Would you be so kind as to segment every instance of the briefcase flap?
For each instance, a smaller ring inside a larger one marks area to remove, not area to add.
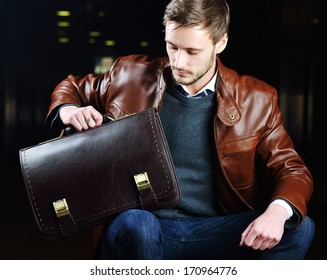
[[[157,111],[153,108],[134,114],[94,128],[19,150],[21,167],[28,195],[38,227],[45,237],[58,238],[78,233],[109,220],[116,214],[124,210],[132,208],[140,208],[152,210],[175,205],[179,199],[179,190],[172,159]]]

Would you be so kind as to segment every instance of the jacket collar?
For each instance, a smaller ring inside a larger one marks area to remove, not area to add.
[[[232,126],[239,122],[241,117],[240,110],[232,94],[235,93],[235,89],[229,83],[228,78],[233,74],[232,70],[226,68],[221,62],[220,58],[217,55],[218,73],[217,80],[218,80],[216,84],[217,86],[216,90],[217,94],[217,103],[218,101],[217,115],[222,122],[227,126]]]
[[[227,126],[232,126],[236,124],[240,121],[241,115],[239,108],[233,96],[234,87],[233,87],[228,83],[228,79],[231,75],[235,75],[233,71],[225,67],[222,63],[218,55],[217,56],[217,60],[218,70],[216,86],[217,102],[218,103],[217,110],[217,115],[220,120]],[[166,66],[163,71],[163,80],[166,85],[172,83],[172,76],[171,69],[169,64],[168,57],[166,61]]]

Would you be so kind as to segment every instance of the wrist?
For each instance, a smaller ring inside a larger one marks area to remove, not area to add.
[[[293,212],[292,208],[289,204],[289,203],[282,199],[274,199],[276,200],[272,201],[270,205],[279,205],[281,206],[286,210],[287,214],[287,220],[291,218],[293,214]]]

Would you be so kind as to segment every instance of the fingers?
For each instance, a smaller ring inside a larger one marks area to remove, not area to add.
[[[256,250],[261,250],[270,249],[277,245],[280,241],[282,237],[284,230],[284,226],[287,213],[280,205],[273,205],[268,207],[266,211],[253,221],[243,232],[241,237],[240,246],[247,246],[252,248]]]
[[[246,246],[250,247],[255,250],[261,250],[270,249],[277,245],[280,241],[278,239],[268,235],[269,234],[260,233],[254,229],[252,224],[248,226],[248,227],[243,233],[241,237],[240,246]]]
[[[82,107],[78,108],[73,111],[69,112],[72,113],[69,115],[67,124],[74,126],[74,128],[78,131],[87,130],[87,129],[95,127],[101,125],[103,121],[103,116],[96,110],[91,106],[86,106],[88,107]]]
[[[261,250],[270,249],[274,247],[274,246],[278,244],[278,242],[274,239],[269,237],[259,236],[252,242],[251,248],[255,249],[256,250]]]
[[[85,113],[85,118],[86,122],[90,128],[91,127],[98,126],[102,124],[103,120],[103,116],[96,110],[91,106],[87,106],[89,107],[84,107],[87,109]]]
[[[85,130],[86,130],[90,127],[94,127],[94,122],[92,118],[90,113],[86,110],[80,110],[76,115],[76,119],[74,122],[75,128],[76,126],[79,128],[78,131]]]
[[[245,244],[245,240],[247,237],[250,230],[252,226],[252,224],[250,224],[245,230],[242,234],[241,236],[241,240],[239,245],[242,246],[247,246],[247,244]],[[249,243],[248,239],[247,242],[248,243]]]

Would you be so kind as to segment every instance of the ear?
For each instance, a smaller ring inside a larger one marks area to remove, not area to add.
[[[220,54],[225,48],[227,45],[228,40],[228,36],[226,32],[223,37],[215,44],[215,50],[216,54]]]

